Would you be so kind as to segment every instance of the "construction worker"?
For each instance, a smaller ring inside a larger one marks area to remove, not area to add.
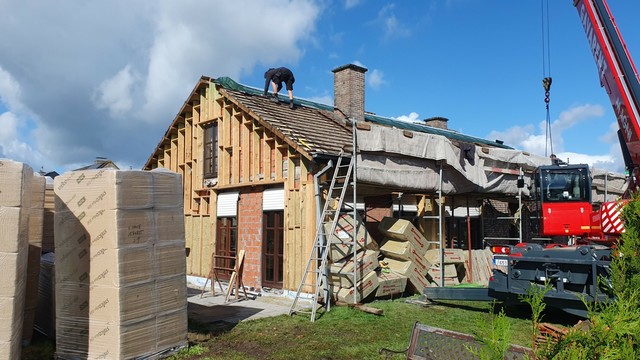
[[[265,81],[264,96],[267,96],[268,88],[270,82],[273,89],[273,97],[270,99],[275,102],[278,102],[278,93],[282,88],[282,83],[285,82],[289,97],[289,106],[292,110],[294,108],[293,99],[293,84],[295,80],[293,73],[288,68],[284,67],[278,68],[271,68],[264,73]]]

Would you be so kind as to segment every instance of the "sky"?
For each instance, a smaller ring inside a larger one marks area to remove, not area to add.
[[[615,132],[618,127],[608,97],[600,84],[594,60],[572,0],[436,0],[391,2],[367,0],[242,0],[194,1],[145,0],[73,1],[0,0],[0,156],[29,164],[35,170],[63,172],[91,164],[98,157],[110,158],[122,169],[140,169],[148,159],[201,76],[218,77],[227,76],[240,83],[262,89],[264,72],[270,67],[288,66],[295,74],[294,96],[333,105],[333,68],[351,63],[366,67],[365,109],[375,114],[413,121],[438,116],[448,118],[449,129],[491,140],[498,139],[515,148],[543,156],[552,153],[545,132],[547,115],[541,78],[552,76],[549,107],[553,153],[572,163],[586,163],[606,171],[623,172],[623,161]],[[640,58],[640,1],[607,0],[632,57]]]

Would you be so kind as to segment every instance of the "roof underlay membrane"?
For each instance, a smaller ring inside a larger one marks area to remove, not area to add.
[[[525,186],[522,190],[524,196],[529,195],[528,187],[531,182],[531,175],[538,166],[551,164],[550,159],[512,149],[482,146],[471,143],[458,142],[456,144],[444,136],[433,134],[414,132],[409,136],[401,129],[379,126],[372,126],[367,130],[357,130],[357,144],[359,150],[357,168],[357,181],[361,183],[398,189],[409,192],[432,193],[442,190],[443,195],[468,194],[483,194],[501,196],[514,196],[518,194],[517,182],[521,170],[524,174]],[[612,200],[624,192],[626,182],[624,176],[591,169],[593,180],[593,202],[600,202],[604,200],[606,178],[607,199]],[[442,185],[440,185],[440,173],[442,167]]]

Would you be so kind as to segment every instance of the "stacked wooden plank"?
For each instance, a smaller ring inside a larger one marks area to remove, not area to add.
[[[186,274],[183,205],[180,175],[175,173],[109,170],[71,171],[55,178],[54,187],[56,194],[55,225],[55,249],[56,352],[59,358],[119,359],[140,358],[152,358],[186,345],[187,323]]]
[[[0,159],[0,270],[2,277],[0,284],[0,344],[0,359],[19,359],[21,355],[21,342],[22,338],[28,252],[29,210],[31,206],[31,191],[33,172],[29,165],[5,159]]]
[[[494,268],[500,268],[493,265],[493,256],[489,248],[472,250],[452,249],[444,249],[444,286],[453,286],[462,283],[472,283],[484,286],[488,285],[492,272]],[[429,270],[427,278],[430,282],[430,286],[441,286],[442,271],[440,267],[439,250],[433,249],[428,251],[425,256],[429,262],[433,264]]]
[[[29,209],[28,254],[25,303],[23,327],[23,337],[22,341],[25,346],[30,344],[32,338],[37,306],[38,300],[39,278],[40,270],[40,259],[42,252],[43,230],[45,191],[45,178],[35,173],[32,180],[31,197],[31,205]]]

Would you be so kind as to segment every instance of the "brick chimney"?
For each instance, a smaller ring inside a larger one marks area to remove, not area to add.
[[[424,119],[424,122],[429,126],[442,129],[448,129],[447,123],[449,119],[442,117],[432,117],[430,118]]]
[[[332,70],[334,74],[334,106],[350,118],[353,118],[357,121],[364,121],[364,109],[365,103],[364,99],[365,93],[365,73],[368,69],[352,64],[348,64],[336,68]]]

